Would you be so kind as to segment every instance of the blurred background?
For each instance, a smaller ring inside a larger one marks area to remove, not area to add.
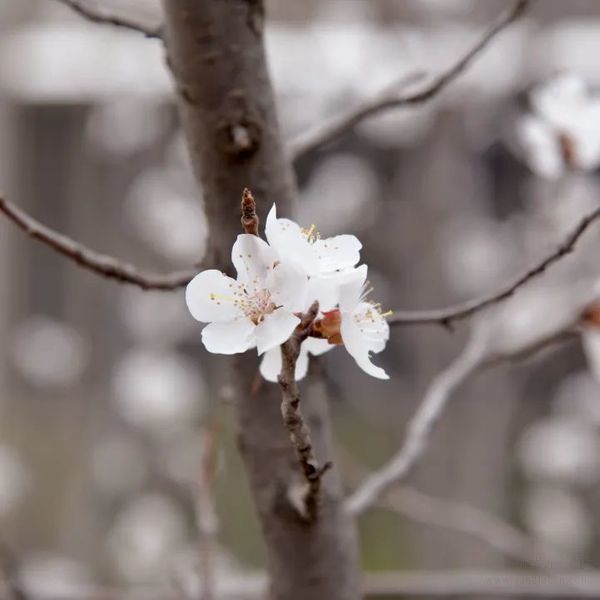
[[[199,528],[213,535],[214,570],[232,585],[260,585],[264,554],[235,446],[228,406],[232,390],[217,384],[222,361],[200,348],[200,328],[186,312],[182,293],[145,292],[101,279],[74,266],[0,219],[0,562],[34,591],[81,585],[169,585],[194,574]],[[596,170],[546,178],[520,143],[519,126],[528,109],[527,91],[559,72],[574,72],[593,88],[600,83],[600,4],[591,0],[547,0],[503,33],[464,75],[427,106],[390,112],[365,122],[325,150],[301,158],[296,167],[301,190],[298,221],[316,224],[323,235],[352,231],[361,239],[377,299],[387,308],[434,308],[490,291],[554,248],[581,217],[600,204]],[[154,270],[189,267],[203,258],[206,232],[201,193],[191,175],[160,42],[86,22],[53,0],[2,0],[0,7],[0,188],[6,197],[48,225],[96,249]],[[555,347],[523,363],[500,366],[480,375],[458,392],[412,482],[429,495],[465,502],[504,519],[557,552],[566,565],[597,565],[600,560],[600,345],[593,335]],[[416,70],[435,74],[458,58],[506,3],[492,0],[273,0],[269,1],[268,53],[284,131],[288,138]],[[387,351],[377,358],[393,378],[390,383],[369,379],[342,350],[331,352],[322,360],[334,419],[338,460],[350,490],[364,471],[380,464],[400,446],[406,424],[430,379],[459,353],[468,335],[465,325],[452,332],[430,326],[394,329]],[[376,509],[360,520],[363,563],[368,572],[399,569],[521,566],[471,536],[412,520],[389,509]],[[555,319],[551,298],[581,283],[600,279],[599,232],[590,231],[578,251],[508,304],[502,318],[507,329],[526,329],[538,318]],[[161,22],[158,2],[146,0],[94,0],[94,4],[152,25]],[[196,515],[204,497],[209,515]]]

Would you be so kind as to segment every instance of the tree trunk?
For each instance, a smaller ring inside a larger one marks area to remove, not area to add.
[[[209,260],[220,268],[229,268],[231,246],[240,229],[240,201],[243,188],[249,186],[257,200],[261,220],[274,200],[281,214],[290,213],[295,195],[294,179],[279,136],[274,98],[266,65],[263,42],[263,6],[261,0],[163,0],[168,61],[175,80],[180,110],[195,172],[204,192],[210,229]],[[322,491],[322,504],[317,522],[308,523],[297,512],[289,496],[301,479],[298,465],[280,415],[280,392],[278,386],[264,383],[258,393],[250,392],[258,370],[256,358],[245,355],[232,360],[235,365],[235,381],[238,391],[235,407],[240,451],[244,461],[268,552],[272,594],[274,600],[355,600],[360,597],[358,560],[354,524],[342,511],[340,485],[335,469],[325,474]],[[313,442],[322,465],[330,456],[329,421],[326,402],[321,394],[307,394],[302,401],[302,410],[311,428]]]

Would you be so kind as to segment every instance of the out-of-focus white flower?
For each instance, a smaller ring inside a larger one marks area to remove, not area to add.
[[[523,469],[531,478],[554,480],[562,483],[579,484],[592,484],[600,480],[600,439],[592,425],[578,420],[562,417],[552,417],[535,423],[526,430],[520,441],[518,452]]]
[[[13,351],[14,363],[20,374],[30,383],[41,388],[54,387],[63,387],[75,383],[81,376],[88,362],[88,347],[83,338],[76,330],[65,324],[45,316],[33,316],[18,326],[15,332],[15,339]]]
[[[307,276],[293,263],[280,262],[276,252],[265,242],[255,235],[243,234],[238,236],[232,250],[232,260],[237,272],[237,281],[214,269],[201,272],[186,287],[186,302],[192,316],[199,321],[209,323],[202,331],[202,340],[207,350],[214,353],[227,354],[241,353],[256,346],[259,354],[286,342],[301,320],[292,313],[306,309]]]
[[[593,96],[583,81],[574,75],[562,74],[535,88],[530,95],[532,112],[525,115],[519,120],[517,127],[517,137],[524,151],[526,160],[533,171],[542,177],[557,178],[568,170],[594,170],[600,163],[600,98]]]
[[[0,517],[5,517],[15,508],[16,508],[27,492],[30,485],[30,476],[27,469],[14,449],[7,446],[0,446]]]
[[[322,311],[332,309],[338,302],[340,285],[347,281],[353,268],[359,262],[362,245],[354,235],[340,235],[329,238],[321,239],[314,225],[307,229],[302,228],[292,220],[284,218],[277,218],[276,208],[274,204],[268,215],[265,227],[265,234],[269,243],[276,253],[278,260],[295,265],[304,271],[309,280],[306,299],[309,304],[317,300]]]
[[[122,157],[144,149],[158,140],[159,136],[168,124],[168,113],[163,105],[158,100],[142,97],[125,97],[111,99],[93,108],[87,123],[86,132],[94,145],[109,156]]]
[[[320,329],[324,336],[332,343],[342,343],[361,369],[371,376],[381,379],[390,379],[385,370],[374,365],[370,359],[370,354],[382,352],[389,338],[389,326],[386,320],[386,314],[381,314],[379,305],[366,301],[366,297],[370,290],[365,290],[367,270],[366,264],[354,270],[352,281],[343,284],[340,288],[340,295],[339,308],[325,313],[319,324]]]
[[[557,415],[567,417],[571,419],[579,420],[596,425],[600,425],[600,379],[596,379],[590,375],[589,371],[582,371],[577,373],[570,375],[562,380],[553,400],[553,409]]]
[[[112,382],[117,409],[126,421],[150,432],[159,434],[187,427],[203,408],[205,397],[204,385],[196,367],[185,358],[173,352],[164,351],[132,350],[117,364]]]
[[[107,544],[108,550],[118,572],[125,581],[133,583],[166,581],[172,568],[171,559],[174,554],[183,548],[186,540],[186,532],[185,521],[180,509],[170,497],[156,493],[148,493],[131,501],[118,515],[109,533]]]
[[[546,486],[537,486],[527,494],[524,504],[524,518],[528,528],[536,537],[549,546],[553,546],[566,554],[574,560],[581,557],[589,546],[593,535],[593,522],[591,516],[578,498],[564,489]]]
[[[167,347],[188,337],[190,333],[189,329],[190,321],[189,315],[179,293],[167,294],[140,289],[131,286],[122,288],[122,293],[120,305],[123,322],[136,343],[140,343],[148,345]]]
[[[58,597],[69,596],[73,593],[73,589],[81,589],[91,586],[92,578],[87,567],[75,559],[58,554],[37,552],[26,556],[22,562],[19,571],[19,580],[26,591],[28,597]]]
[[[204,254],[208,232],[206,217],[202,206],[193,195],[194,190],[179,181],[179,175],[168,170],[154,169],[146,172],[136,180],[127,199],[126,206],[128,219],[137,234],[152,250],[160,252],[164,256],[175,263],[194,263],[200,260]]]
[[[585,327],[582,333],[582,340],[589,367],[592,374],[600,384],[600,326],[595,325],[593,326]],[[598,398],[598,402],[600,405],[600,398]]]
[[[307,374],[309,363],[309,354],[316,356],[323,354],[336,347],[324,339],[309,337],[302,343],[299,356],[296,363],[295,376],[296,381],[303,379]],[[264,354],[263,358],[260,365],[260,372],[265,379],[272,382],[277,382],[282,366],[281,348],[273,348]]]

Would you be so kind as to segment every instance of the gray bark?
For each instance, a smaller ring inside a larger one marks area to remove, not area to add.
[[[240,201],[243,188],[248,186],[255,196],[262,220],[274,200],[280,213],[290,213],[296,192],[293,176],[280,139],[274,99],[265,60],[263,42],[263,5],[259,0],[163,0],[166,24],[165,35],[169,63],[175,79],[180,110],[195,172],[204,192],[211,234],[209,242],[209,260],[219,267],[228,268],[231,246],[240,229]],[[259,392],[250,392],[257,373],[257,360],[249,355],[235,358],[234,378],[238,393],[235,405],[239,444],[268,552],[272,595],[274,600],[356,600],[360,595],[357,549],[354,526],[342,510],[340,484],[335,470],[328,472],[323,481],[322,501],[317,522],[308,523],[297,513],[287,495],[302,478],[280,412],[280,391],[277,385],[263,384]],[[306,394],[302,400],[302,410],[310,426],[314,445],[320,462],[330,459],[329,422],[326,403],[321,394]]]

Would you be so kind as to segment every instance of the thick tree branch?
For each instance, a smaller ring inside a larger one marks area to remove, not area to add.
[[[143,34],[146,38],[161,39],[162,35],[162,29],[160,26],[156,27],[149,27],[130,19],[116,15],[106,13],[99,9],[93,8],[87,4],[87,0],[54,0],[68,7],[82,17],[94,23],[108,25],[137,32]]]
[[[39,241],[86,269],[105,277],[123,283],[135,285],[145,290],[156,290],[169,291],[185,286],[197,272],[197,269],[161,274],[151,273],[142,271],[133,265],[104,254],[99,253],[45,226],[5,199],[0,196],[0,211],[4,214],[30,237]]]
[[[512,296],[518,290],[531,280],[542,274],[551,266],[574,251],[576,244],[590,226],[600,220],[600,207],[583,218],[558,247],[550,254],[524,272],[513,280],[488,295],[446,308],[420,311],[410,311],[396,310],[388,320],[390,326],[433,324],[449,327],[455,322],[468,318],[479,312]]]
[[[402,93],[398,90],[406,85],[406,78],[402,78],[395,86],[388,88],[373,98],[365,101],[344,115],[335,117],[299,135],[289,143],[289,153],[294,160],[307,153],[323,146],[332,141],[351,128],[366,118],[388,109],[421,104],[426,102],[442,91],[470,66],[470,65],[498,34],[522,15],[529,4],[528,0],[516,0],[511,9],[488,28],[477,42],[458,60],[448,69],[437,76],[422,89],[408,93]]]
[[[331,467],[331,463],[326,463],[322,466],[319,465],[314,451],[309,428],[300,409],[300,395],[295,376],[296,365],[300,352],[301,345],[310,332],[310,328],[318,313],[319,305],[316,301],[303,317],[301,322],[290,339],[281,345],[282,363],[282,369],[278,379],[282,392],[281,413],[306,483],[300,491],[301,495],[299,511],[307,521],[312,522],[317,518],[321,480],[325,472]]]

